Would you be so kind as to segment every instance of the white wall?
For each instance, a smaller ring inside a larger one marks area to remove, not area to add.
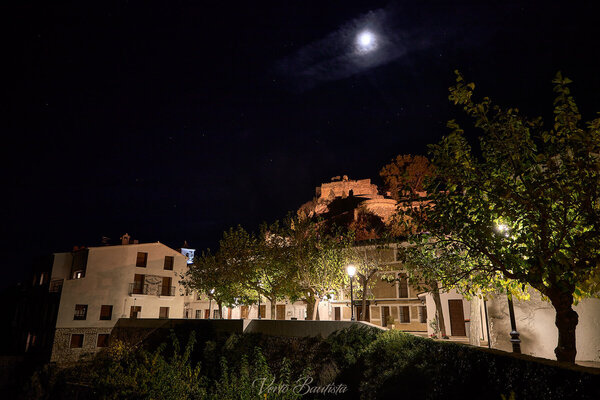
[[[56,328],[113,327],[118,318],[130,316],[130,307],[134,305],[142,307],[140,318],[159,318],[159,307],[169,307],[169,318],[183,318],[183,288],[178,284],[179,278],[178,274],[184,272],[187,267],[185,256],[160,243],[150,243],[146,244],[137,244],[88,248],[89,252],[85,277],[78,279],[66,279],[63,285]],[[167,276],[172,278],[172,286],[176,287],[174,296],[140,295],[129,295],[129,285],[134,282],[135,273],[148,275]],[[75,304],[88,304],[87,320],[74,320]],[[113,305],[112,319],[108,321],[99,320],[101,305]],[[135,266],[138,252],[148,252],[147,268],[142,268]],[[174,256],[174,271],[164,270],[164,256]],[[57,261],[63,259],[62,255],[56,254]]]
[[[556,359],[554,352],[558,337],[558,331],[555,325],[555,310],[549,302],[542,300],[539,292],[530,288],[531,300],[527,301],[514,300],[515,317],[517,330],[520,334],[522,353],[545,358]],[[592,298],[584,300],[573,308],[579,314],[579,323],[576,329],[577,354],[576,359],[580,361],[600,361],[600,299]],[[506,295],[498,295],[488,302],[488,310],[490,321],[490,334],[492,341],[492,347],[507,351],[512,351],[512,346],[509,340],[510,322]]]

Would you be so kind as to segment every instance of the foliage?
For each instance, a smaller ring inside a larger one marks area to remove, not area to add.
[[[341,286],[346,278],[345,267],[348,261],[349,250],[353,240],[353,236],[335,229],[329,232],[323,224],[306,219],[291,219],[288,225],[288,234],[290,249],[290,261],[295,272],[293,276],[296,289],[297,297],[305,301],[308,306],[308,319],[316,319],[316,311],[320,301],[330,299]]]
[[[592,295],[597,286],[593,281],[598,275],[600,253],[600,119],[593,120],[584,128],[580,126],[581,116],[568,88],[569,80],[557,74],[555,81],[554,124],[549,131],[544,130],[541,118],[531,119],[523,116],[514,108],[502,109],[485,96],[479,103],[472,99],[475,84],[467,83],[459,73],[456,85],[450,88],[450,101],[460,105],[483,135],[480,139],[479,152],[473,151],[458,123],[451,120],[448,125],[452,132],[431,148],[436,176],[426,187],[429,198],[401,209],[402,213],[418,233],[410,237],[415,246],[408,249],[407,262],[428,281],[440,281],[447,287],[455,287],[468,294],[491,289],[524,293],[527,284],[534,287],[551,301],[557,312],[559,343],[555,352],[560,360],[573,361],[575,357],[575,330],[577,315],[572,309],[573,300]]]
[[[369,344],[374,341],[381,332],[379,329],[367,326],[353,325],[351,327],[336,332],[329,336],[326,341],[330,346],[331,356],[340,368],[350,368],[355,366],[358,362],[364,351]]]
[[[369,245],[356,246],[351,249],[349,259],[356,269],[357,284],[355,288],[356,292],[356,296],[362,298],[362,303],[361,310],[366,310],[367,306],[366,301],[372,295],[371,291],[380,278],[392,285],[396,277],[390,272],[398,267],[394,264],[390,264],[395,260],[392,244],[387,237],[384,237],[377,242]],[[364,320],[364,316],[359,316],[359,320]]]
[[[207,294],[213,293],[211,296],[227,305],[251,304],[257,301],[260,295],[268,298],[273,308],[276,301],[293,294],[294,282],[289,278],[292,272],[290,262],[290,249],[285,237],[280,234],[282,230],[278,222],[268,225],[263,223],[258,234],[248,232],[241,227],[231,228],[223,234],[217,253],[213,256],[208,250],[195,260],[184,280],[187,286]]]
[[[462,398],[466,392],[476,393],[478,398],[499,398],[503,394],[514,392],[517,399],[541,398],[548,399],[593,399],[600,395],[600,375],[588,373],[577,369],[565,369],[550,363],[544,364],[524,357],[447,342],[441,342],[418,337],[398,331],[387,331],[377,337],[364,351],[364,375],[361,380],[361,398],[367,399],[396,397],[399,391],[407,398],[435,399]]]
[[[100,397],[108,399],[194,399],[203,398],[206,394],[206,383],[202,378],[199,365],[191,365],[190,354],[195,342],[195,337],[193,332],[184,350],[180,351],[179,343],[175,335],[172,335],[172,353],[169,358],[164,355],[166,345],[164,343],[154,352],[129,347],[120,342],[111,345],[108,352],[98,357],[92,369],[88,379]]]
[[[244,298],[245,291],[243,286],[236,279],[232,279],[231,275],[232,271],[228,270],[225,265],[217,256],[212,254],[208,248],[205,252],[195,258],[194,263],[191,267],[187,269],[183,282],[186,287],[190,290],[194,290],[210,298],[212,298],[219,304],[227,306],[235,306],[241,298]]]
[[[564,368],[552,362],[541,362],[530,357],[422,338],[397,331],[382,332],[376,328],[355,326],[338,332],[326,339],[277,337],[255,334],[233,335],[227,339],[207,343],[202,361],[203,369],[188,356],[192,354],[193,336],[182,351],[174,337],[172,346],[161,345],[157,351],[150,351],[117,342],[92,362],[82,363],[61,372],[46,368],[34,380],[52,385],[46,390],[28,391],[37,398],[167,399],[171,398],[234,399],[258,399],[260,379],[282,385],[295,383],[299,377],[314,376],[316,386],[330,383],[347,385],[351,391],[338,398],[396,398],[400,392],[406,398],[443,399],[464,397],[465,389],[481,398],[499,398],[503,395],[513,395],[518,399],[538,398],[551,399],[595,399],[600,397],[600,373],[581,367]],[[267,393],[269,399],[295,399],[293,390],[280,393]],[[335,374],[325,382],[318,379],[325,371]]]
[[[285,359],[279,374],[273,374],[270,369],[265,358],[262,353],[261,349],[257,347],[254,351],[253,363],[249,364],[247,356],[243,355],[239,370],[235,371],[229,370],[226,359],[222,358],[220,364],[221,376],[214,386],[211,398],[217,400],[244,400],[256,399],[258,395],[263,395],[267,393],[267,398],[284,400],[293,399],[297,399],[301,397],[292,390],[285,390],[270,392],[266,392],[269,385],[277,386],[282,385],[288,385],[288,387],[293,387],[292,378],[288,360],[287,362]]]
[[[390,192],[392,198],[399,200],[403,199],[409,195],[413,195],[423,191],[428,179],[434,175],[434,168],[426,157],[418,155],[399,155],[383,168],[379,173],[383,180],[386,190]]]

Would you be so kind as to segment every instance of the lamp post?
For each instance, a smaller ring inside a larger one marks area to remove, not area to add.
[[[357,268],[350,264],[347,268],[347,272],[350,278],[351,299],[350,305],[351,309],[351,321],[355,321],[354,309],[353,298],[353,278],[356,273],[356,269]]]
[[[209,319],[212,319],[212,295],[214,294],[215,290],[214,288],[210,290],[209,299]]]
[[[514,311],[512,297],[512,293],[511,295],[507,288],[507,295],[511,328],[510,336],[511,336],[510,342],[512,343],[513,353],[521,354],[521,350],[520,345],[521,341],[519,337],[520,335],[516,327],[516,323]]]
[[[261,314],[260,310],[261,304],[261,295],[259,291],[258,296],[258,317],[259,321],[261,318]]]

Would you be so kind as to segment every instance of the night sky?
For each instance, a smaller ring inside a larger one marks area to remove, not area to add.
[[[571,86],[586,120],[600,110],[600,25],[596,8],[548,2],[504,2],[493,7],[484,3],[341,1],[214,2],[160,1],[19,1],[3,12],[5,83],[2,154],[2,256],[3,287],[24,277],[33,257],[71,249],[75,245],[97,246],[105,235],[117,243],[124,232],[143,242],[157,240],[177,248],[186,240],[197,249],[215,246],[224,229],[239,224],[254,230],[262,220],[275,221],[313,197],[314,187],[336,175],[377,180],[380,168],[398,153],[427,154],[426,144],[436,142],[447,132],[446,121],[461,114],[447,101],[447,89],[454,81],[455,68],[477,83],[477,94],[488,95],[499,104],[514,106],[531,115],[551,116],[553,75],[559,70],[576,82]],[[356,47],[356,36],[366,29],[375,35],[375,47],[367,52]]]

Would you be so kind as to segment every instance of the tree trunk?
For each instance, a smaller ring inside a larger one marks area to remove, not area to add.
[[[217,300],[219,315],[219,319],[223,319],[222,312],[222,302],[218,301]]]
[[[551,302],[556,311],[556,315],[555,324],[558,329],[558,343],[555,349],[555,353],[558,361],[564,362],[575,363],[576,353],[577,353],[576,344],[576,327],[578,323],[578,314],[572,309],[573,297],[572,293],[566,293],[556,289],[555,293],[549,296]]]
[[[431,285],[433,290],[431,291],[434,302],[436,309],[436,314],[438,318],[439,329],[442,337],[447,337],[446,333],[445,322],[444,318],[443,311],[439,289],[437,282],[433,282]]]
[[[364,278],[362,280],[362,297],[361,310],[360,314],[357,319],[359,321],[364,321],[366,316],[366,311],[367,297],[366,299],[367,294],[368,280]]]
[[[315,295],[315,300],[313,310],[312,320],[319,320],[320,318],[319,319],[318,307],[320,303],[320,298],[316,296]]]
[[[272,320],[276,319],[276,301],[273,300],[268,298],[268,299],[270,302],[271,318]]]
[[[305,300],[306,306],[307,307],[306,320],[312,320],[313,318],[313,313],[315,309],[315,304],[316,300],[315,297],[311,296],[307,296]]]

